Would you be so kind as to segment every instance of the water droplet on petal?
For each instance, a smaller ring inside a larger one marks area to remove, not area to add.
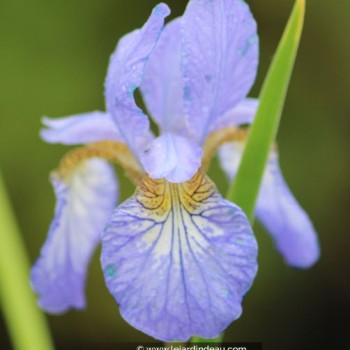
[[[104,273],[107,277],[112,278],[114,278],[116,274],[116,266],[113,264],[109,264],[109,266],[108,264],[104,270]]]
[[[210,75],[205,75],[205,79],[208,83],[212,80],[212,76]]]
[[[191,90],[189,86],[185,86],[183,89],[183,96],[185,100],[190,100],[191,98]]]

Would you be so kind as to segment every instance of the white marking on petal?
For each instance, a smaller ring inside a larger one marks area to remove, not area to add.
[[[39,296],[39,304],[47,311],[53,313],[65,312],[70,308],[83,308],[85,304],[84,288],[88,263],[92,254],[100,240],[100,236],[105,224],[113,209],[117,198],[117,184],[112,167],[105,160],[91,159],[80,163],[70,177],[64,181],[60,178],[54,177],[52,179],[57,199],[55,215],[50,227],[48,237],[41,251],[40,257],[34,266],[31,273],[31,283],[35,291]]]

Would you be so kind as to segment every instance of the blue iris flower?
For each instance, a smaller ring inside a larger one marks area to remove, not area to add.
[[[62,313],[71,308],[85,307],[84,289],[88,263],[97,245],[102,242],[101,263],[107,286],[119,306],[122,317],[134,327],[158,339],[166,341],[184,341],[195,335],[207,338],[215,337],[240,315],[242,298],[252,284],[257,271],[257,244],[248,220],[240,208],[222,198],[205,172],[213,155],[218,151],[222,167],[232,181],[238,166],[247,132],[241,125],[252,123],[259,101],[246,97],[255,79],[258,62],[258,40],[255,22],[247,4],[237,0],[190,0],[183,16],[164,25],[164,20],[170,11],[164,3],[156,6],[145,25],[123,37],[111,57],[105,85],[106,112],[97,111],[58,119],[43,118],[46,127],[41,134],[45,141],[70,145],[84,144],[67,154],[51,177],[57,200],[54,218],[40,256],[31,272],[31,284],[38,295],[40,307],[51,313]],[[256,215],[273,237],[279,250],[289,264],[299,267],[308,267],[316,261],[319,253],[316,235],[311,223],[286,186],[279,168],[276,150],[272,150],[258,201]],[[110,162],[120,164],[137,187],[134,195],[116,207],[119,192],[117,180]],[[148,117],[135,103],[134,93],[139,87],[147,108],[160,130],[159,137],[152,134]]]

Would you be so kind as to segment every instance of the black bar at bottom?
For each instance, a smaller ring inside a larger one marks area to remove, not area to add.
[[[85,345],[83,348],[85,350],[95,349],[112,350],[175,350],[262,350],[262,343],[252,342],[234,342],[212,343],[199,343],[183,345],[179,343],[174,343],[165,345],[161,343],[143,343],[98,343],[90,344],[86,347]]]

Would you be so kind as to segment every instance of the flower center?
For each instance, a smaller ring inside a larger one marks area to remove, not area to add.
[[[101,141],[92,143],[82,147],[74,149],[66,154],[61,161],[55,175],[64,180],[69,179],[71,175],[78,165],[82,163],[84,160],[96,157],[105,159],[114,163],[122,166],[127,175],[135,184],[139,184],[145,172],[137,161],[128,147],[123,143],[111,141]],[[206,172],[209,167],[211,161],[217,150],[221,145],[230,141],[245,141],[249,130],[245,128],[229,127],[214,132],[208,136],[203,148],[203,156],[202,160],[201,171]],[[191,183],[192,180],[186,183]],[[193,179],[197,176],[196,174]]]

